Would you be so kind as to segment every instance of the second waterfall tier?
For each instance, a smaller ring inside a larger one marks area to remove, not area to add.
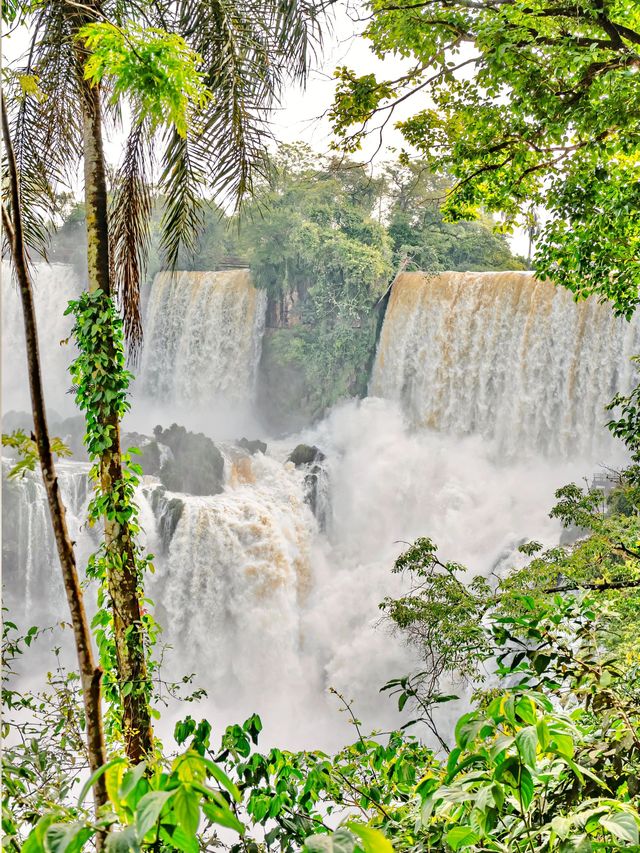
[[[397,278],[392,290],[379,343],[369,393],[399,402],[414,427],[429,427],[450,435],[479,434],[495,443],[500,454],[509,457],[534,451],[565,457],[606,452],[609,448],[604,407],[618,391],[626,392],[634,385],[635,369],[630,358],[640,351],[640,323],[615,317],[609,305],[600,304],[594,299],[576,303],[569,292],[536,279],[531,272],[448,273],[432,276],[422,273],[404,273]]]

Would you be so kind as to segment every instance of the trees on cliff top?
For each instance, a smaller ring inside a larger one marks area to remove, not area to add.
[[[378,119],[384,124],[392,119],[397,105],[410,99],[418,111],[397,124],[409,144],[415,147],[434,171],[451,173],[455,182],[446,199],[446,212],[454,219],[474,218],[480,207],[504,214],[507,228],[517,221],[531,225],[537,206],[548,212],[535,255],[536,271],[584,297],[592,293],[611,300],[616,310],[629,317],[637,303],[640,280],[640,82],[640,10],[635,0],[578,0],[569,4],[548,0],[372,0],[366,4],[367,26],[364,34],[378,57],[399,56],[412,61],[411,70],[396,79],[382,79],[372,74],[358,75],[346,68],[337,69],[338,85],[332,116],[341,146],[352,152]]]

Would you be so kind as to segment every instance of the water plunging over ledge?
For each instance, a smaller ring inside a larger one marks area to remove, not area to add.
[[[635,316],[630,322],[614,317],[610,307],[591,299],[576,303],[568,291],[538,280],[529,272],[451,272],[433,276],[417,272],[400,274],[391,291],[369,389],[373,395],[399,401],[410,422],[417,427],[427,427],[449,435],[478,434],[496,443],[499,453],[510,458],[532,451],[561,457],[605,453],[613,446],[604,427],[606,420],[604,407],[617,391],[631,390],[636,372],[629,359],[640,350],[640,322]]]

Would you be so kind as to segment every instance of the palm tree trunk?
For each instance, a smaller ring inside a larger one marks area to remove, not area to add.
[[[31,279],[27,265],[23,238],[18,175],[11,141],[5,103],[2,99],[2,128],[8,165],[11,203],[11,216],[3,204],[2,213],[4,226],[9,241],[20,292],[24,320],[28,370],[35,437],[64,584],[70,611],[79,668],[86,721],[88,758],[91,774],[95,773],[105,762],[105,750],[101,703],[101,670],[95,663],[90,632],[76,566],[75,554],[66,523],[66,513],[60,490],[50,444],[41,374],[38,337]],[[95,810],[107,802],[106,779],[103,774],[94,785]]]
[[[152,736],[150,710],[144,688],[148,678],[143,641],[138,571],[128,525],[105,518],[105,539],[107,547],[117,554],[122,569],[108,568],[107,584],[113,612],[116,653],[120,690],[123,700],[123,721],[126,753],[133,763],[141,762],[152,750]],[[102,136],[100,89],[81,79],[86,217],[88,246],[88,281],[90,293],[99,290],[111,295],[106,175]],[[110,418],[111,446],[103,452],[99,465],[101,488],[105,493],[113,489],[123,478],[120,439],[120,425],[117,418]],[[132,689],[127,694],[123,689],[126,684],[132,684]]]

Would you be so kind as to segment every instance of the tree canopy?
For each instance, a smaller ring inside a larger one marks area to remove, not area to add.
[[[580,0],[569,4],[548,0],[373,0],[365,6],[369,14],[365,35],[377,57],[401,56],[413,64],[406,74],[394,79],[379,79],[373,74],[357,75],[346,67],[337,70],[338,86],[332,117],[342,147],[354,152],[379,118],[383,125],[392,119],[397,105],[411,98],[418,108],[413,115],[397,123],[407,143],[420,153],[434,172],[450,174],[454,180],[445,204],[446,215],[454,219],[474,218],[482,208],[503,214],[506,229],[516,223],[531,224],[537,207],[547,215],[538,244],[534,265],[539,274],[571,289],[579,298],[594,293],[611,301],[617,311],[629,317],[637,303],[640,278],[640,183],[637,176],[640,163],[640,10],[634,0]]]

